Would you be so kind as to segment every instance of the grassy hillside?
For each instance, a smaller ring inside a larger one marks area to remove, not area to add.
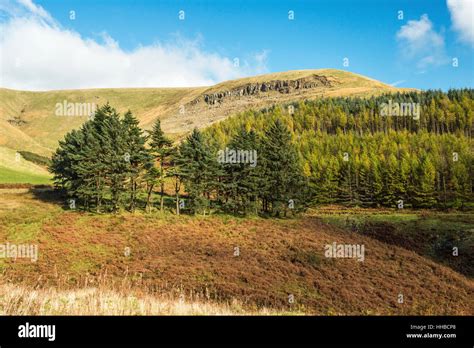
[[[99,105],[109,102],[121,113],[129,109],[138,117],[145,128],[150,128],[155,119],[160,118],[165,132],[180,135],[195,127],[202,128],[249,107],[261,107],[290,99],[295,100],[340,95],[356,95],[363,96],[398,90],[397,89],[366,77],[348,72],[330,69],[322,70],[304,70],[270,74],[224,82],[212,87],[192,88],[155,88],[68,90],[39,92],[31,92],[0,89],[0,145],[13,149],[30,151],[42,155],[47,155],[56,149],[58,141],[69,131],[78,127],[88,119],[84,116],[55,116],[55,105],[66,100],[71,103],[89,103]],[[326,77],[333,85],[308,90],[303,92],[283,94],[278,92],[264,93],[255,97],[243,97],[221,105],[209,106],[202,103],[194,104],[190,103],[205,94],[229,90],[248,84],[278,80],[293,80],[316,75]],[[11,121],[15,118],[22,120],[18,125]]]
[[[473,315],[474,284],[472,280],[409,249],[385,243],[362,234],[328,224],[319,217],[310,215],[291,220],[243,219],[226,216],[196,217],[152,214],[148,215],[135,214],[97,215],[62,210],[46,193],[11,190],[3,192],[0,210],[0,239],[12,243],[34,243],[39,245],[39,257],[37,263],[24,259],[0,259],[0,266],[4,280],[29,288],[57,288],[62,290],[104,287],[112,291],[137,291],[147,296],[159,296],[163,294],[188,301],[203,299],[225,304],[235,300],[251,313],[265,308],[280,312],[321,314],[325,315],[348,314],[364,315],[371,314],[404,315],[423,314]],[[365,248],[365,260],[325,258],[323,246],[334,242],[348,244],[363,244]],[[28,310],[33,313],[41,308],[40,302]],[[404,294],[404,303],[398,303],[398,294]],[[81,313],[91,313],[86,304]],[[294,302],[289,301],[289,295],[294,295]]]
[[[51,175],[46,168],[35,164],[26,160],[21,156],[17,156],[14,150],[4,147],[0,147],[0,183],[19,183],[42,184],[47,184],[51,183],[50,179]]]
[[[212,93],[210,92],[226,89],[230,89],[249,83],[256,83],[264,81],[281,80],[291,80],[303,78],[310,76],[314,74],[327,77],[331,81],[337,83],[333,88],[329,87],[327,93],[338,90],[340,96],[352,94],[351,89],[355,90],[357,89],[362,95],[365,90],[369,95],[377,89],[380,89],[385,91],[393,90],[395,91],[399,89],[362,75],[335,69],[317,69],[315,70],[309,69],[307,70],[297,70],[259,75],[252,77],[237,79],[220,83],[205,90],[204,93]]]
[[[55,115],[57,103],[85,103],[100,105],[108,102],[122,113],[130,109],[140,120],[143,129],[149,129],[157,118],[161,118],[164,131],[171,137],[178,138],[194,128],[204,128],[229,116],[249,108],[260,108],[287,101],[318,98],[326,96],[371,96],[397,89],[366,77],[348,72],[331,69],[321,70],[308,70],[292,71],[262,75],[224,82],[211,87],[191,88],[142,88],[67,90],[38,92],[18,91],[0,88],[0,148],[18,151],[27,151],[43,156],[50,156],[66,133],[78,127],[87,120],[87,116],[59,116]],[[205,94],[221,93],[249,85],[274,81],[291,81],[316,76],[326,79],[329,84],[320,87],[283,93],[275,91],[230,99],[215,105],[208,105],[202,101]],[[2,163],[0,157],[0,182],[18,182],[43,183],[44,173],[23,171],[22,169]]]
[[[178,104],[186,95],[195,93],[197,89],[108,89],[70,90],[39,92],[28,92],[0,89],[0,117],[1,129],[8,130],[0,133],[0,144],[11,148],[31,151],[42,155],[50,153],[57,147],[57,143],[67,132],[78,127],[87,120],[87,116],[55,116],[56,104],[61,103],[65,100],[70,103],[88,103],[98,105],[104,104],[108,101],[120,112],[124,112],[130,109],[144,122],[151,122],[158,117],[166,113]],[[7,121],[15,118],[19,117],[26,122],[17,126],[13,126]],[[12,133],[11,129],[15,129],[16,133]],[[22,140],[17,134],[21,134]]]
[[[329,224],[374,238],[388,244],[396,245],[412,250],[437,262],[448,266],[460,273],[464,274],[469,277],[474,277],[474,218],[474,213],[447,212],[439,212],[435,214],[421,210],[414,212],[401,213],[392,209],[370,209],[350,208],[338,206],[325,206],[314,210],[313,214]],[[453,247],[457,248],[458,256],[453,256]]]
[[[174,133],[180,133],[189,131],[196,127],[203,128],[227,118],[232,115],[250,108],[258,109],[292,101],[317,99],[322,97],[347,96],[353,96],[366,97],[389,92],[403,91],[407,89],[399,89],[361,75],[334,69],[321,69],[317,70],[303,70],[275,73],[228,81],[210,87],[202,91],[200,100],[197,104],[195,99],[190,103],[184,103],[185,112],[171,114],[163,118],[162,124],[165,131],[170,131]],[[314,77],[326,80],[327,84],[315,88],[291,90],[283,93],[276,91],[260,92],[254,95],[246,95],[238,97],[224,98],[222,102],[211,105],[202,102],[202,96],[216,94],[224,94],[234,90],[244,89],[249,85],[254,85],[279,81],[283,84],[300,79],[310,79]]]
[[[51,184],[50,176],[44,175],[45,176],[32,174],[20,171],[16,171],[0,166],[0,183],[15,184],[21,184],[25,183],[32,184]]]

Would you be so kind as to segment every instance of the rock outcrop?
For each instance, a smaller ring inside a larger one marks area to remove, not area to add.
[[[221,91],[209,94],[205,94],[197,98],[191,102],[191,106],[203,101],[209,105],[214,105],[222,103],[223,100],[230,97],[238,97],[259,95],[275,91],[284,94],[288,94],[298,90],[309,89],[321,87],[331,87],[331,82],[326,77],[313,74],[312,76],[293,80],[275,80],[258,83],[249,83],[229,90]]]

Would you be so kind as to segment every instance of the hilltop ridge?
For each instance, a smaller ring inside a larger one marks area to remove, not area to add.
[[[331,96],[367,96],[400,90],[391,86],[358,74],[334,69],[320,69],[318,70],[301,70],[273,73],[227,81],[208,87],[178,88],[117,88],[45,91],[39,92],[19,91],[0,88],[0,145],[11,149],[31,151],[43,155],[49,155],[55,150],[57,143],[66,133],[79,126],[87,120],[87,116],[55,116],[55,105],[66,101],[72,103],[87,103],[99,105],[109,102],[121,113],[129,109],[140,119],[141,125],[148,130],[157,118],[161,119],[163,128],[168,134],[178,136],[184,134],[196,127],[202,128],[249,108],[259,108],[278,103]]]

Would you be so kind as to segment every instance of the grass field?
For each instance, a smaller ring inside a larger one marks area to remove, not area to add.
[[[35,164],[26,160],[15,151],[5,147],[0,147],[0,184],[22,183],[37,184],[51,184],[51,175],[46,168]]]
[[[4,183],[8,184],[13,183],[19,183],[42,184],[52,184],[49,176],[38,175],[17,171],[12,170],[8,168],[0,167],[0,183]]]
[[[202,305],[202,314],[247,313],[341,315],[416,315],[470,315],[474,314],[474,283],[472,278],[439,263],[406,245],[401,247],[335,224],[312,212],[300,218],[284,220],[255,218],[245,219],[221,215],[206,217],[183,216],[177,217],[169,213],[100,215],[64,210],[52,195],[25,189],[2,190],[0,210],[0,240],[11,243],[38,244],[39,256],[37,263],[27,259],[0,258],[2,282],[12,284],[0,287],[0,305],[4,312],[69,314],[74,313],[88,314],[141,313],[179,313],[177,301]],[[365,245],[365,260],[325,258],[324,246],[333,242]],[[444,215],[464,226],[471,216],[457,213]],[[122,295],[130,292],[138,299],[137,307],[125,305],[128,300]],[[91,303],[112,302],[111,307],[92,312]],[[436,224],[440,217],[435,213],[424,212],[426,223]],[[61,306],[57,298],[77,298],[76,305]],[[14,306],[19,295],[29,304]],[[413,216],[409,215],[395,218],[401,221],[413,221]],[[170,301],[165,309],[160,310],[162,301]],[[396,301],[401,293],[404,297],[403,304]],[[38,290],[35,296],[29,294],[32,289]]]

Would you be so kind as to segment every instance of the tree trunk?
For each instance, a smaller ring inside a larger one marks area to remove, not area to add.
[[[161,185],[161,190],[160,195],[161,193],[160,200],[160,211],[163,212],[164,206],[164,183],[162,180]]]
[[[134,178],[132,178],[131,183],[131,198],[130,209],[132,213],[135,211],[135,207],[136,191],[136,179]]]
[[[179,196],[180,186],[179,179],[180,178],[176,177],[175,188],[176,206],[176,214],[179,215],[180,215]]]
[[[151,210],[151,196],[154,186],[154,184],[150,184],[148,189],[147,192],[147,197],[146,208],[145,208],[147,212],[150,212]]]
[[[161,193],[160,202],[160,211],[163,212],[164,206],[164,184],[163,179],[164,181],[163,161],[164,161],[163,156],[160,161],[160,168],[161,166],[160,174],[161,190],[160,195]]]

